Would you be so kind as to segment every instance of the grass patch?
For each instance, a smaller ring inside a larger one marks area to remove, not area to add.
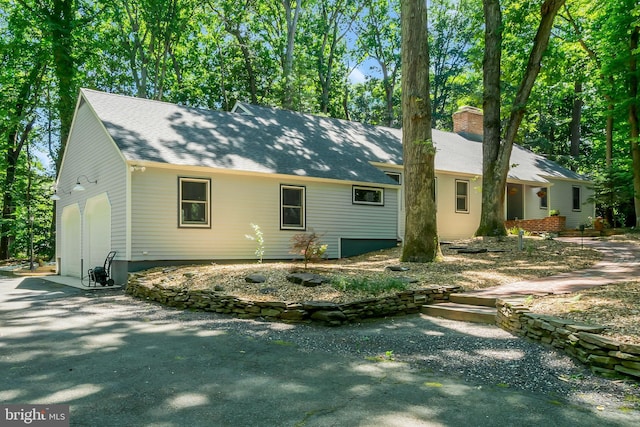
[[[402,279],[391,277],[373,277],[375,278],[358,276],[339,276],[332,279],[331,284],[334,289],[344,292],[356,292],[365,293],[373,295],[377,295],[391,291],[402,291],[407,289],[408,283]]]

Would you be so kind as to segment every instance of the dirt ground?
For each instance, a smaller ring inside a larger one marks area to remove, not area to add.
[[[523,250],[519,250],[516,237],[511,236],[501,240],[475,238],[442,245],[443,258],[440,262],[424,264],[399,263],[400,247],[346,259],[321,261],[309,265],[306,271],[322,275],[332,282],[315,287],[305,287],[287,281],[286,276],[295,271],[305,271],[302,261],[203,265],[151,269],[143,273],[153,283],[161,283],[165,286],[188,287],[195,289],[216,289],[233,296],[264,301],[320,301],[347,302],[392,293],[398,290],[370,292],[361,290],[346,290],[335,284],[347,279],[383,282],[392,278],[416,281],[405,286],[409,288],[449,285],[461,286],[466,291],[486,288],[519,281],[539,278],[590,267],[601,259],[601,255],[588,247],[534,237],[525,237]],[[599,287],[571,294],[528,298],[527,303],[531,311],[606,326],[608,335],[625,342],[640,343],[640,278],[636,281]],[[607,237],[640,246],[640,234]],[[249,283],[244,279],[250,274],[261,274],[267,279],[264,283]],[[459,247],[488,249],[483,253],[469,254],[457,253]],[[35,274],[51,274],[51,266],[45,266],[38,269]],[[395,272],[388,270],[389,265],[405,267],[407,271]],[[16,274],[34,275],[29,270],[18,270]]]

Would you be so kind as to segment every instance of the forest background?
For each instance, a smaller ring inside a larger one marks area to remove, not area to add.
[[[401,75],[399,0],[0,0],[0,181],[3,185],[0,225],[0,260],[33,254],[47,260],[54,254],[53,189],[80,87],[216,110],[231,110],[236,100],[397,128],[402,122],[400,83]],[[594,181],[598,210],[611,226],[638,226],[634,203],[634,176],[640,183],[640,170],[633,171],[632,154],[638,151],[638,26],[640,10],[639,0],[567,0],[556,18],[549,45],[515,142],[590,177]],[[452,130],[451,115],[462,105],[483,106],[484,21],[482,0],[428,0],[431,99],[434,128]],[[511,105],[524,69],[540,16],[541,1],[503,0],[502,88],[503,105]]]

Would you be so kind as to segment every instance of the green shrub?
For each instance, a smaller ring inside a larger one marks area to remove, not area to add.
[[[513,235],[517,236],[519,234],[520,228],[516,226],[515,226],[508,229],[507,232],[509,235]],[[532,234],[531,232],[524,230],[523,236],[531,236]]]

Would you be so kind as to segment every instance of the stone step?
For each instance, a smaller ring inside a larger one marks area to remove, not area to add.
[[[471,322],[476,323],[482,323],[495,324],[495,320],[497,312],[498,311],[494,308],[483,306],[474,306],[465,304],[449,303],[439,303],[441,304],[425,305],[421,306],[421,313],[431,316],[444,318],[454,320]]]
[[[494,297],[481,296],[469,294],[450,294],[449,301],[453,303],[468,305],[477,306],[482,306],[496,308],[496,298]]]

